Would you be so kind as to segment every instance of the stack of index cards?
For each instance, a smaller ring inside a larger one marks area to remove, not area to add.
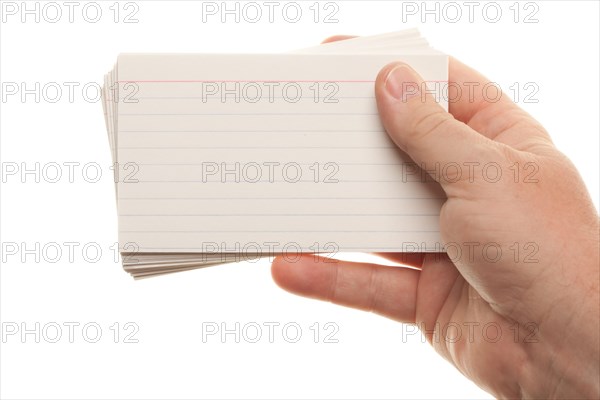
[[[118,175],[116,187],[120,246],[124,268],[137,278],[280,254],[360,252],[440,251],[438,216],[445,197],[438,184],[415,173],[412,161],[393,144],[381,125],[374,96],[374,80],[381,68],[390,62],[399,60],[409,63],[428,82],[447,82],[447,57],[431,48],[415,29],[391,34],[345,40],[284,54],[122,54],[104,82],[103,103],[111,151]],[[433,85],[429,90],[442,90],[441,85]]]

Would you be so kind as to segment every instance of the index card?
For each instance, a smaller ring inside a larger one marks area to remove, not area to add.
[[[439,234],[439,211],[445,199],[444,192],[393,144],[380,123],[374,96],[374,80],[383,65],[401,59],[417,70],[446,108],[441,92],[447,79],[447,57],[423,46],[417,34],[410,32],[382,37],[356,39],[353,51],[352,40],[330,44],[330,51],[307,49],[285,54],[121,54],[114,72],[106,76],[107,86],[113,88],[114,101],[108,101],[112,91],[105,88],[105,112],[111,146],[119,174],[117,189],[120,246],[125,256],[124,263],[136,277],[170,270],[183,270],[239,259],[239,255],[261,256],[280,253],[357,251],[364,252],[442,251]],[[402,48],[409,49],[409,54],[385,54]],[[362,54],[372,45],[374,54]]]

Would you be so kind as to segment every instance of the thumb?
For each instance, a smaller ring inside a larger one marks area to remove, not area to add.
[[[498,158],[498,147],[490,140],[463,123],[457,120],[437,103],[421,77],[409,65],[399,62],[387,65],[380,71],[375,84],[375,92],[379,112],[384,128],[399,148],[408,154],[418,166],[427,172],[447,190],[447,183],[456,183],[469,178],[464,173],[469,166],[482,164]],[[443,171],[452,171],[452,177],[448,176]]]

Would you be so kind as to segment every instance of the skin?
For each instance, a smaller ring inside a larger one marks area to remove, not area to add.
[[[476,89],[471,97],[450,85],[448,113],[428,95],[420,92],[409,96],[401,88],[423,82],[417,73],[404,63],[393,63],[383,68],[377,77],[375,91],[381,121],[393,141],[419,165],[479,163],[470,174],[465,166],[462,176],[434,175],[448,197],[441,211],[440,226],[442,242],[453,245],[447,253],[389,253],[380,255],[410,268],[341,261],[325,263],[312,255],[305,255],[293,264],[280,257],[273,261],[272,276],[277,284],[292,293],[376,313],[401,322],[417,324],[438,353],[448,360],[469,379],[498,398],[600,398],[600,295],[599,217],[583,182],[575,167],[553,144],[546,129],[504,95],[493,103]],[[471,68],[451,58],[449,65],[449,80],[464,89],[464,82],[477,82],[480,88],[490,81]],[[492,162],[501,166],[502,177],[497,181],[488,177],[482,167]],[[498,245],[502,251],[500,258],[482,251],[485,244]],[[349,37],[337,36],[326,41],[342,40]]]

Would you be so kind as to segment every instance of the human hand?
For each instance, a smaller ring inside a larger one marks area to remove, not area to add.
[[[374,85],[381,121],[396,145],[426,170],[433,170],[436,163],[442,166],[456,163],[464,168],[461,175],[432,174],[448,196],[440,215],[441,237],[449,253],[399,253],[382,255],[392,260],[415,268],[391,267],[373,264],[341,261],[323,264],[310,255],[291,264],[281,257],[274,259],[272,270],[273,279],[283,288],[297,294],[374,312],[402,322],[417,324],[437,351],[456,366],[463,374],[497,397],[576,398],[598,398],[600,394],[600,369],[599,222],[597,212],[578,173],[570,161],[556,149],[544,128],[504,95],[497,101],[489,102],[480,89],[459,95],[456,89],[471,86],[481,89],[490,80],[452,58],[449,65],[449,96],[451,100],[448,114],[424,91],[407,93],[406,88],[422,88],[422,79],[407,64],[393,63],[382,69]],[[460,338],[455,329],[463,329]]]

